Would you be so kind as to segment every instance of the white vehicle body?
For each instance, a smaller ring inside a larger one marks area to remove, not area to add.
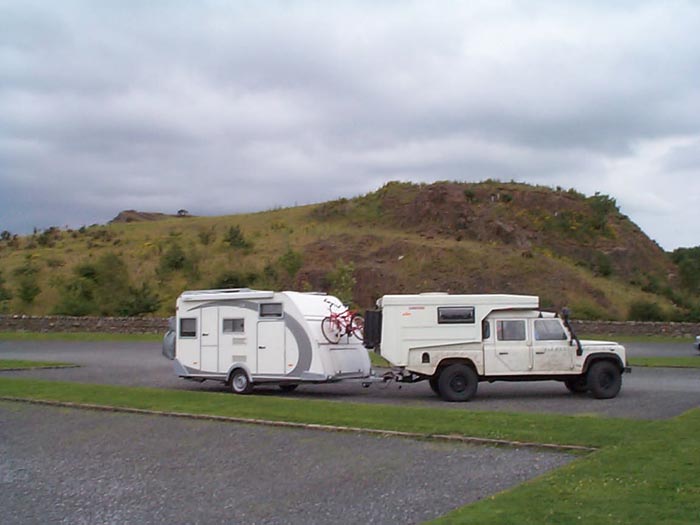
[[[573,335],[567,323],[552,313],[539,311],[539,297],[520,295],[470,295],[420,294],[416,295],[387,295],[376,301],[381,313],[381,334],[380,338],[365,334],[366,347],[372,347],[394,366],[399,368],[405,380],[429,379],[434,391],[450,401],[465,400],[474,395],[478,381],[508,380],[513,381],[554,380],[564,381],[569,389],[576,392],[591,390],[596,397],[614,397],[619,390],[620,381],[616,376],[627,370],[625,348],[614,342],[580,341]],[[470,383],[462,396],[447,392],[461,381]],[[447,371],[461,371],[461,378],[451,387]],[[610,380],[619,382],[606,388],[595,383]],[[368,313],[365,326],[371,324]],[[610,365],[592,365],[604,361]]]
[[[177,301],[177,313],[175,321],[175,335],[170,335],[172,349],[164,349],[164,354],[174,360],[175,373],[182,378],[198,380],[212,379],[231,383],[235,392],[247,394],[255,383],[275,383],[292,387],[303,382],[321,383],[350,378],[366,378],[370,373],[369,356],[361,341],[352,336],[347,336],[338,344],[328,344],[321,332],[321,323],[332,305],[336,312],[343,309],[342,303],[333,296],[309,293],[261,291],[246,289],[188,291],[181,294]]]

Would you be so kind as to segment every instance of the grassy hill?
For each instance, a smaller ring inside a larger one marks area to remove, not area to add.
[[[332,291],[359,306],[370,307],[381,294],[432,291],[459,293],[524,293],[540,295],[544,307],[559,308],[567,304],[578,318],[627,319],[630,308],[657,315],[684,316],[697,305],[678,291],[676,263],[616,208],[615,200],[603,195],[585,196],[575,191],[493,181],[478,183],[440,182],[428,185],[390,183],[375,192],[355,198],[250,214],[216,217],[158,216],[150,213],[144,222],[133,212],[129,220],[65,231],[54,227],[22,238],[4,233],[0,245],[0,309],[6,313],[132,314],[140,311],[163,315],[172,314],[176,296],[184,289],[248,286],[260,288]]]

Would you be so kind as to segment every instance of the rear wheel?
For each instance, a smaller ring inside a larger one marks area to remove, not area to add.
[[[431,389],[436,395],[440,396],[440,393],[438,383],[438,376],[431,376],[428,381]]]
[[[604,399],[614,398],[620,392],[622,379],[620,369],[613,363],[609,361],[599,361],[592,364],[587,373],[587,384],[595,398]]]
[[[333,344],[339,343],[341,336],[342,329],[338,320],[329,316],[327,316],[322,320],[321,327],[322,332],[327,341]]]
[[[470,399],[475,395],[478,385],[478,377],[475,371],[469,366],[462,364],[454,364],[446,367],[440,372],[437,383],[440,396],[445,400],[450,402],[461,401],[466,401]]]
[[[570,392],[575,393],[585,393],[588,389],[588,387],[585,376],[574,376],[576,377],[569,378],[564,381],[565,386]]]
[[[236,369],[233,373],[231,377],[231,388],[234,393],[239,394],[248,394],[252,392],[253,386],[248,376],[245,371],[241,369]]]

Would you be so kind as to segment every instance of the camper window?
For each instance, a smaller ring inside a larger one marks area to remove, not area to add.
[[[438,324],[473,324],[475,321],[475,316],[474,307],[438,307]]]
[[[223,333],[244,333],[244,319],[239,318],[237,319],[223,319]]]
[[[497,320],[497,339],[500,341],[524,341],[526,338],[526,329],[524,320]]]
[[[281,318],[283,315],[283,307],[282,303],[264,303],[260,305],[260,318]]]
[[[180,318],[180,327],[179,334],[181,338],[190,337],[196,337],[197,329],[197,318]]]

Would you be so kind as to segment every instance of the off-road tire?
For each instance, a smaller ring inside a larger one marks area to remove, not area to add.
[[[475,395],[478,385],[478,377],[473,368],[463,364],[452,364],[441,370],[437,381],[439,393],[443,400],[451,402],[460,402],[467,401]]]
[[[618,366],[609,361],[597,361],[591,365],[586,376],[586,382],[593,396],[599,399],[607,399],[614,398],[620,392],[622,380],[621,372]]]
[[[588,387],[586,379],[586,376],[578,375],[564,380],[564,384],[569,391],[575,394],[580,394],[584,393],[588,391]]]
[[[431,389],[436,395],[440,396],[440,394],[438,382],[439,376],[431,376],[428,380]]]

